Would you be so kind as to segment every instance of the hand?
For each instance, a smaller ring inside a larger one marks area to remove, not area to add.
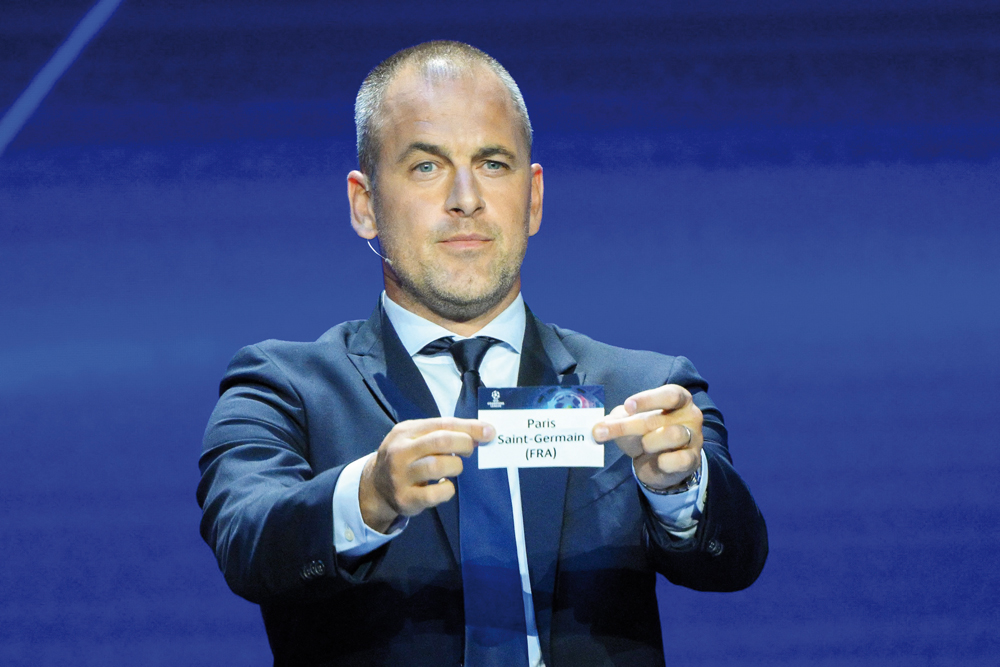
[[[612,439],[625,454],[632,458],[637,477],[649,487],[663,489],[679,484],[695,472],[701,464],[703,414],[693,402],[690,392],[678,385],[665,385],[630,396],[622,406],[616,406],[604,420],[595,425],[593,434],[596,441],[603,442]]]
[[[396,425],[383,440],[375,455],[366,464],[361,476],[359,495],[362,518],[370,528],[384,533],[398,516],[412,516],[449,500],[455,495],[455,485],[446,478],[458,476],[463,470],[462,457],[471,456],[478,442],[488,442],[495,437],[495,427],[478,420],[446,418],[403,421]],[[436,484],[428,483],[439,480]]]

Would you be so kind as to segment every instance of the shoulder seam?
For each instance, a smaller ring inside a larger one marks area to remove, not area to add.
[[[306,446],[309,447],[308,436],[308,422],[309,416],[306,407],[306,403],[298,390],[290,380],[287,374],[278,362],[264,349],[260,347],[260,343],[256,343],[249,346],[255,349],[262,355],[281,373],[284,384],[293,392],[302,408],[303,422],[303,432],[306,437]]]

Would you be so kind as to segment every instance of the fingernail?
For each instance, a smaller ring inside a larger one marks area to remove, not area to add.
[[[609,432],[607,428],[602,426],[599,426],[594,428],[594,436],[596,440],[601,441],[605,440],[608,436]]]
[[[483,430],[483,437],[485,438],[484,442],[489,442],[493,440],[496,436],[495,428],[491,425],[487,425]]]
[[[634,414],[637,409],[637,402],[633,399],[629,399],[623,404],[628,414]]]

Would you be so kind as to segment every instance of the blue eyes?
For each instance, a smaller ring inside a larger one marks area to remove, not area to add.
[[[414,167],[413,171],[424,174],[429,174],[438,170],[439,168],[434,162],[421,162]],[[499,161],[488,160],[483,163],[484,168],[488,171],[500,171],[508,168],[506,164]]]

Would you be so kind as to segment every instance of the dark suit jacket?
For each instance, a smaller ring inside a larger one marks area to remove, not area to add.
[[[380,307],[369,320],[341,323],[312,344],[269,341],[242,349],[233,359],[221,384],[221,397],[205,432],[198,499],[204,511],[201,529],[233,591],[260,605],[277,665],[458,665],[462,661],[464,628],[457,508],[454,500],[412,518],[403,533],[348,572],[333,553],[332,494],[343,466],[377,449],[387,432],[399,421],[439,415],[432,396]],[[571,331],[541,323],[529,311],[518,384],[602,384],[610,407],[636,392],[669,382],[688,387],[704,415],[704,436],[709,465],[708,500],[694,539],[676,542],[653,517],[632,476],[630,460],[609,442],[603,469],[540,468],[520,471],[529,567],[543,657],[548,667],[599,665],[663,665],[664,659],[655,592],[655,571],[677,584],[700,590],[727,591],[748,587],[761,572],[767,553],[766,526],[747,488],[731,464],[722,417],[705,392],[707,385],[685,358],[611,347]]]

